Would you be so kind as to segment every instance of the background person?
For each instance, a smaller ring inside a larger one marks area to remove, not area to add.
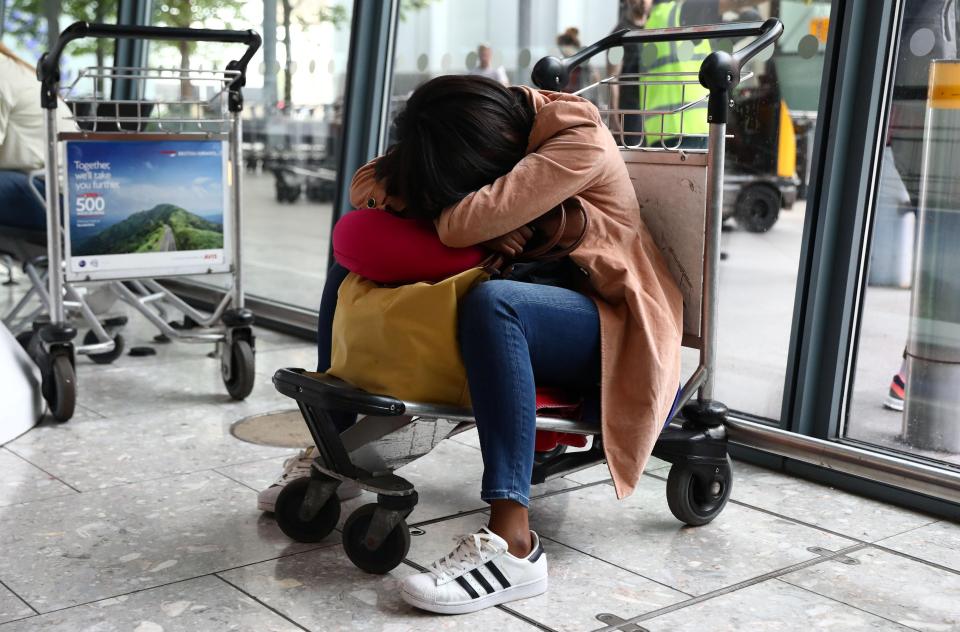
[[[621,0],[620,20],[614,29],[661,29],[720,23],[724,13],[754,6],[759,0]],[[620,64],[608,63],[608,75],[658,73],[691,73],[695,78],[702,62],[713,50],[709,39],[689,42],[662,42],[623,46],[623,56]],[[614,117],[613,130],[625,132],[624,143],[631,145],[644,144],[649,146],[664,145],[669,147],[706,148],[706,138],[688,138],[678,143],[676,138],[681,134],[707,135],[706,101],[680,114],[647,116],[625,115],[621,131],[618,117]],[[643,78],[650,85],[632,86],[611,86],[611,100],[619,110],[672,110],[701,98],[708,93],[698,86],[656,85],[654,78]],[[665,82],[676,77],[662,76]]]
[[[493,52],[491,47],[487,44],[480,44],[477,49],[477,66],[469,72],[470,75],[481,76],[494,80],[505,86],[510,86],[510,81],[505,68],[501,65],[493,67]]]
[[[46,226],[46,208],[31,191],[28,172],[44,168],[46,156],[46,144],[44,132],[44,112],[40,104],[40,85],[33,67],[0,43],[0,226],[29,230],[44,231]],[[58,130],[69,131],[78,129],[70,118],[70,110],[61,102],[58,108]],[[44,194],[43,179],[36,179],[40,194]]]

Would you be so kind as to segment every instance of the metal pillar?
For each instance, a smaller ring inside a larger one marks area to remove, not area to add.
[[[960,274],[960,251],[956,248],[960,240],[960,60],[938,60],[932,62],[924,144],[924,158],[921,179],[921,196],[918,222],[919,238],[914,276],[910,329],[907,347],[907,382],[903,429],[905,440],[912,445],[924,449],[960,453]]]
[[[276,42],[277,20],[277,0],[263,0],[263,61],[264,65],[263,102],[268,116],[274,112],[277,104],[277,76],[276,69],[277,65]]]

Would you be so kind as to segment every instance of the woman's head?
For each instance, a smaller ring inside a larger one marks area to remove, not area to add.
[[[388,195],[404,199],[409,215],[434,219],[445,208],[510,171],[525,155],[534,113],[524,93],[483,77],[452,75],[432,79],[416,89],[395,121],[396,142],[377,163],[376,175],[386,186]]]

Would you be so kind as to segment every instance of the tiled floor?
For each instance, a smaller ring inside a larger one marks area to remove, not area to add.
[[[0,449],[0,631],[160,631],[495,630],[751,631],[768,630],[960,630],[960,526],[737,462],[733,500],[712,525],[685,529],[671,516],[664,497],[667,464],[654,460],[635,495],[618,503],[601,465],[535,489],[531,520],[543,537],[551,568],[549,592],[540,597],[464,617],[438,617],[409,609],[398,597],[396,581],[448,551],[453,536],[476,529],[487,517],[476,493],[481,466],[475,434],[459,435],[401,471],[420,489],[421,501],[411,518],[413,543],[407,562],[384,577],[365,575],[350,564],[340,548],[338,532],[314,546],[292,543],[255,506],[255,491],[270,482],[290,450],[245,444],[229,435],[229,425],[242,416],[292,407],[269,383],[275,368],[312,363],[311,344],[265,331],[258,337],[257,384],[246,403],[231,402],[222,390],[215,361],[203,346],[167,345],[155,359],[124,356],[109,367],[78,361],[81,413],[67,424],[45,423]],[[153,332],[134,319],[126,332],[129,344],[150,344]],[[342,516],[368,499],[349,501]]]

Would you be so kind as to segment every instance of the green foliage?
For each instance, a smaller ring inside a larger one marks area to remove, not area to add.
[[[399,17],[401,21],[405,21],[409,12],[413,11],[414,12],[419,11],[427,7],[436,0],[402,0],[399,9]]]
[[[169,204],[160,204],[149,210],[135,213],[123,221],[110,227],[74,246],[72,255],[77,256],[88,256],[156,251],[162,244],[168,227],[172,230],[177,250],[213,249],[223,247],[222,225],[204,219],[177,206]]]
[[[245,3],[241,0],[158,0],[154,3],[153,18],[153,24],[159,26],[183,27],[202,26],[209,28],[233,28],[232,22],[239,18],[239,12]],[[157,45],[177,46],[183,55],[187,55],[195,49],[197,43],[189,42],[174,43],[157,41]],[[222,27],[209,25],[207,22],[215,19],[223,23]]]
[[[165,225],[159,225],[150,233],[144,239],[143,243],[139,246],[137,248],[135,252],[153,252],[159,249],[164,236],[166,233]]]
[[[44,0],[9,0],[5,20],[5,33],[13,39],[19,47],[25,48],[39,56],[39,52],[46,49],[46,35],[45,4]],[[71,23],[77,21],[100,22],[116,22],[119,0],[60,0],[61,23]],[[107,50],[112,50],[112,41],[85,39],[72,42],[68,50],[73,55],[94,54],[105,55]]]
[[[328,5],[322,6],[319,10],[316,21],[318,23],[332,23],[337,30],[348,24],[350,17],[350,13],[348,7],[344,4],[337,4],[332,6]],[[399,17],[401,21],[405,21],[410,12],[414,12],[422,10],[438,0],[401,0],[399,11]],[[302,26],[309,26],[310,22],[306,19],[300,16],[299,21]]]

